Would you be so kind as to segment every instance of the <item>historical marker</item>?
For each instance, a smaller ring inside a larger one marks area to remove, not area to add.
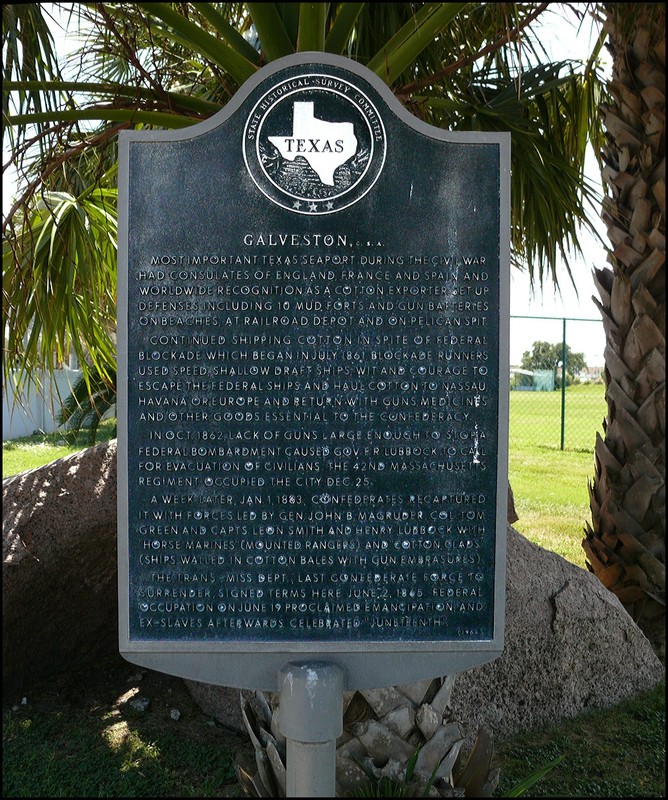
[[[121,654],[134,663],[195,679],[239,687],[275,689],[278,670],[295,657],[342,666],[348,688],[398,683],[452,672],[491,660],[502,651],[507,483],[509,195],[509,135],[446,132],[412,117],[373,74],[347,59],[322,54],[289,57],[264,68],[214,118],[182,131],[121,133],[119,196],[119,557]]]

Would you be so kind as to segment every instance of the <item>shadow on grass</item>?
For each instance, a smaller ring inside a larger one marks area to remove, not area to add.
[[[530,797],[665,797],[665,680],[658,686],[611,709],[591,711],[559,725],[513,738],[496,749],[501,769],[501,779],[496,792],[500,796],[526,775],[561,756],[563,760],[531,789]]]
[[[101,669],[90,683],[81,675],[77,685],[70,675],[30,693],[25,704],[16,703],[3,709],[3,797],[204,797],[241,796],[234,769],[237,750],[250,747],[245,736],[228,731],[199,710],[180,679],[137,668],[117,657],[110,668]],[[136,710],[131,703],[139,699],[150,700],[145,711]]]

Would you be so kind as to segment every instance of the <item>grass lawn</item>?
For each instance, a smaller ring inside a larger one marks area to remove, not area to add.
[[[565,438],[564,449],[560,449],[561,415],[561,392],[530,392],[514,391],[510,393],[509,477],[519,519],[513,526],[535,543],[557,553],[578,566],[585,567],[582,543],[584,523],[590,519],[588,481],[594,477],[594,448],[597,432],[602,432],[602,420],[605,413],[604,386],[595,384],[567,387],[565,420],[568,434]]]
[[[593,711],[557,725],[517,737],[497,747],[497,755],[501,770],[501,779],[494,796],[516,796],[504,794],[529,775],[563,756],[563,760],[526,793],[526,797],[603,797],[608,798],[665,797],[665,682],[652,690],[629,700],[612,709]]]
[[[587,480],[592,478],[594,473],[593,454],[567,451],[546,451],[540,447],[521,452],[511,452],[509,459],[509,479],[513,490],[516,509],[519,519],[513,526],[538,545],[554,551],[573,563],[584,568],[584,552],[581,547],[584,525],[590,516]]]
[[[59,432],[47,434],[35,434],[3,442],[2,474],[3,478],[28,470],[42,466],[49,462],[80,451],[90,445],[90,433],[88,429],[83,429],[77,435]],[[99,426],[96,439],[96,444],[116,437],[116,419],[104,420]]]

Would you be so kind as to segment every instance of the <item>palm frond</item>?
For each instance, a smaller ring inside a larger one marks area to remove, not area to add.
[[[3,248],[4,373],[15,372],[19,389],[35,369],[42,367],[52,370],[68,360],[71,351],[75,352],[86,378],[94,369],[104,380],[110,380],[115,371],[116,275],[116,190],[92,187],[79,198],[63,192],[44,192],[28,209],[29,214],[19,232],[6,237]]]
[[[61,77],[52,35],[45,16],[46,11],[42,3],[27,3],[25,4],[4,4],[2,9],[3,75],[5,80],[38,81]],[[13,101],[19,111],[31,108],[37,111],[48,110],[53,106],[53,97],[25,88],[11,95]],[[10,112],[10,92],[3,82],[3,116]]]
[[[267,61],[271,61],[294,52],[295,48],[288,34],[275,3],[267,2],[247,3],[248,9],[258,33],[262,46],[262,51]]]
[[[454,130],[511,131],[512,172],[511,177],[512,262],[515,267],[528,268],[531,279],[543,285],[549,277],[558,286],[558,267],[562,262],[572,280],[572,265],[580,254],[580,226],[584,225],[597,237],[593,212],[601,205],[600,189],[587,180],[584,171],[587,142],[593,134],[582,125],[583,118],[590,120],[596,115],[604,81],[593,72],[577,73],[569,61],[526,68],[520,76],[500,74],[491,65],[455,95],[451,89],[413,97],[420,108],[421,116],[433,124]]]
[[[299,28],[297,43],[297,50],[301,52],[312,51],[324,51],[325,37],[326,3],[301,3],[300,5]]]
[[[467,4],[463,3],[427,3],[407,23],[402,26],[382,48],[369,60],[367,67],[381,77],[386,83],[391,84],[401,75],[408,66],[414,62],[421,52],[428,48],[442,29],[448,25]]]
[[[254,64],[259,65],[261,60],[260,54],[241,33],[238,29],[233,26],[230,22],[213,3],[207,3],[199,2],[196,11],[210,23],[216,32],[235,50],[244,58]],[[237,15],[235,19],[237,26],[243,27],[241,15]]]
[[[343,54],[354,31],[359,16],[366,3],[360,2],[354,3],[348,2],[340,4],[338,12],[334,17],[330,19],[329,26],[324,45],[324,51],[340,55]]]
[[[79,378],[72,387],[71,393],[63,402],[55,417],[58,426],[67,426],[70,433],[76,435],[83,428],[89,428],[89,444],[94,445],[99,425],[105,414],[115,406],[116,400],[115,374],[104,380],[97,372],[92,371],[87,380],[83,377]]]
[[[238,50],[224,43],[173,9],[170,5],[162,3],[136,3],[138,7],[159,21],[154,23],[168,31],[179,41],[189,44],[229,74],[240,84],[250,77],[256,71],[257,67],[255,63],[244,56]]]

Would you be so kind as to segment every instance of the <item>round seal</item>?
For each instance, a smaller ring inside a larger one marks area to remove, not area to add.
[[[295,213],[310,215],[330,214],[350,206],[366,195],[378,178],[384,165],[386,153],[386,135],[380,115],[368,96],[353,84],[336,75],[308,73],[283,79],[262,95],[249,114],[244,131],[243,154],[248,171],[260,191],[274,203]]]

